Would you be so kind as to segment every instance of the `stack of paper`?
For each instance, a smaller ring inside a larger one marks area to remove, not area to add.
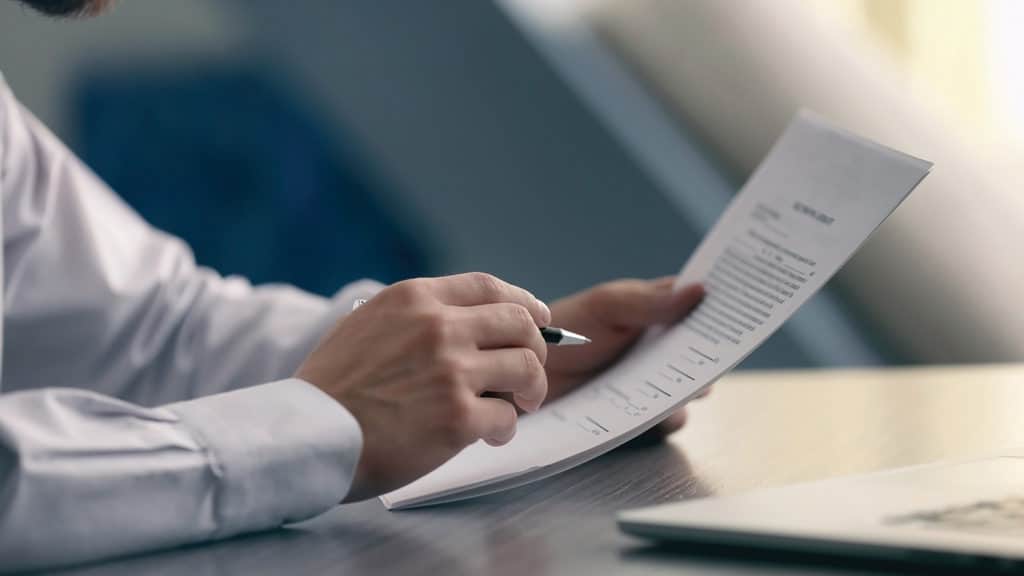
[[[427,476],[380,498],[392,510],[464,499],[518,486],[561,472],[610,450],[646,431],[722,376],[761,344],[839,269],[931,169],[930,163],[881,146],[835,128],[807,112],[796,117],[678,275],[677,286],[700,281],[708,293],[698,308],[684,321],[670,328],[652,331],[617,364],[573,392],[520,419],[517,436],[506,446],[492,447],[478,441]]]

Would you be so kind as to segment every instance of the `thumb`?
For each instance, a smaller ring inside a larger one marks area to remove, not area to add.
[[[700,302],[704,293],[703,288],[697,284],[688,285],[676,291],[673,290],[673,277],[667,277],[651,281],[629,280],[613,282],[601,287],[595,295],[597,302],[596,310],[602,313],[608,323],[624,329],[636,329],[658,324],[670,324],[684,316]]]
[[[658,323],[671,324],[676,322],[682,319],[695,309],[701,302],[706,294],[702,284],[686,284],[678,290],[671,291],[668,298],[668,302],[664,309],[664,315]]]

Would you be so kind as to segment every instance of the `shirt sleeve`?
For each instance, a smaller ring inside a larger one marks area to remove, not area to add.
[[[310,518],[340,503],[350,486],[361,445],[360,426],[342,406],[308,383],[290,379],[154,408],[145,408],[85,390],[54,388],[0,395],[0,573],[52,567],[234,535]]]
[[[350,285],[333,299],[320,298],[287,286],[254,287],[240,278],[227,278],[197,266],[185,244],[148,226],[15,100],[0,80],[0,189],[3,205],[3,359],[0,404],[0,572],[68,564],[264,529],[319,514],[341,501],[348,491],[362,444],[360,428],[346,409],[311,385],[288,377],[336,318],[350,311],[353,299],[370,297],[381,285],[366,282]]]
[[[153,228],[134,212],[18,102],[0,80],[0,163],[4,242],[4,304],[3,391],[25,390],[48,386],[86,388],[149,407],[289,377],[332,324],[351,309],[353,299],[371,297],[382,285],[369,281],[355,282],[330,300],[284,285],[253,286],[243,278],[222,276],[196,264],[189,248],[180,240]],[[231,222],[209,222],[231,235]]]

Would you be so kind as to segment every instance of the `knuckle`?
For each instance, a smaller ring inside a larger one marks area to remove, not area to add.
[[[545,398],[548,392],[547,381],[547,376],[541,361],[532,349],[524,349],[522,354],[524,375],[524,391],[529,390],[529,397],[534,398]]]
[[[595,298],[606,301],[613,301],[618,300],[627,295],[633,294],[643,289],[647,285],[644,281],[632,278],[625,278],[606,283],[596,288],[594,294]]]
[[[495,276],[488,273],[480,272],[474,272],[470,274],[470,281],[474,282],[485,297],[489,299],[497,299],[504,291],[504,283]]]
[[[583,297],[585,304],[594,310],[606,310],[615,304],[616,296],[616,291],[608,285],[601,285],[585,293]]]
[[[530,335],[538,329],[529,310],[524,306],[516,304],[512,304],[508,306],[509,324],[516,327],[516,329],[526,334]]]
[[[469,368],[468,363],[457,355],[447,355],[440,358],[437,363],[437,375],[441,383],[454,393],[463,385],[469,372]]]
[[[472,405],[466,395],[459,394],[450,398],[448,404],[447,417],[444,423],[444,428],[446,439],[453,447],[461,447],[472,440],[471,426],[472,418]]]
[[[419,312],[416,321],[421,327],[423,337],[427,346],[435,350],[443,348],[451,339],[454,331],[451,320],[441,309],[432,309]]]
[[[537,356],[538,360],[542,365],[546,366],[548,355],[548,346],[538,331],[534,337],[535,339],[532,348],[531,348]]]
[[[390,297],[397,300],[396,304],[409,304],[419,300],[424,292],[425,288],[423,279],[411,279],[399,282],[392,285],[387,289]]]
[[[495,445],[503,445],[510,441],[516,434],[518,423],[518,418],[514,406],[508,404],[505,408],[497,414],[497,424],[496,428],[499,438],[488,439],[488,443]]]
[[[587,296],[589,306],[600,314],[613,319],[623,314],[624,309],[632,309],[637,303],[637,297],[644,295],[642,280],[624,279],[606,283],[594,288]]]
[[[606,304],[617,299],[624,289],[628,280],[618,280],[612,282],[606,283],[599,286],[594,289],[591,295],[593,300],[597,303]]]
[[[544,367],[536,353],[531,349],[526,348],[521,350],[522,366],[524,375],[532,381],[538,379],[544,375]]]

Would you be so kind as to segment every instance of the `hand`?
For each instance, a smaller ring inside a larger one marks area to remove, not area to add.
[[[390,286],[339,322],[298,369],[295,376],[317,386],[349,409],[362,428],[364,444],[347,502],[367,498],[395,489],[431,471],[479,438],[495,446],[509,442],[516,432],[517,410],[536,411],[547,394],[547,381],[543,366],[548,351],[537,327],[550,324],[551,311],[528,292],[486,274],[472,273],[441,278],[409,280]],[[506,394],[506,399],[482,396],[485,392]]]
[[[551,307],[553,324],[590,337],[593,342],[584,346],[554,347],[550,350],[546,365],[549,399],[557,398],[597,374],[612,363],[627,350],[648,327],[659,324],[671,324],[686,316],[703,298],[703,288],[699,285],[688,285],[673,293],[673,276],[650,281],[636,280],[622,280],[606,283],[554,302]],[[686,415],[684,407],[663,422],[653,431],[657,434],[666,435],[685,425]]]

